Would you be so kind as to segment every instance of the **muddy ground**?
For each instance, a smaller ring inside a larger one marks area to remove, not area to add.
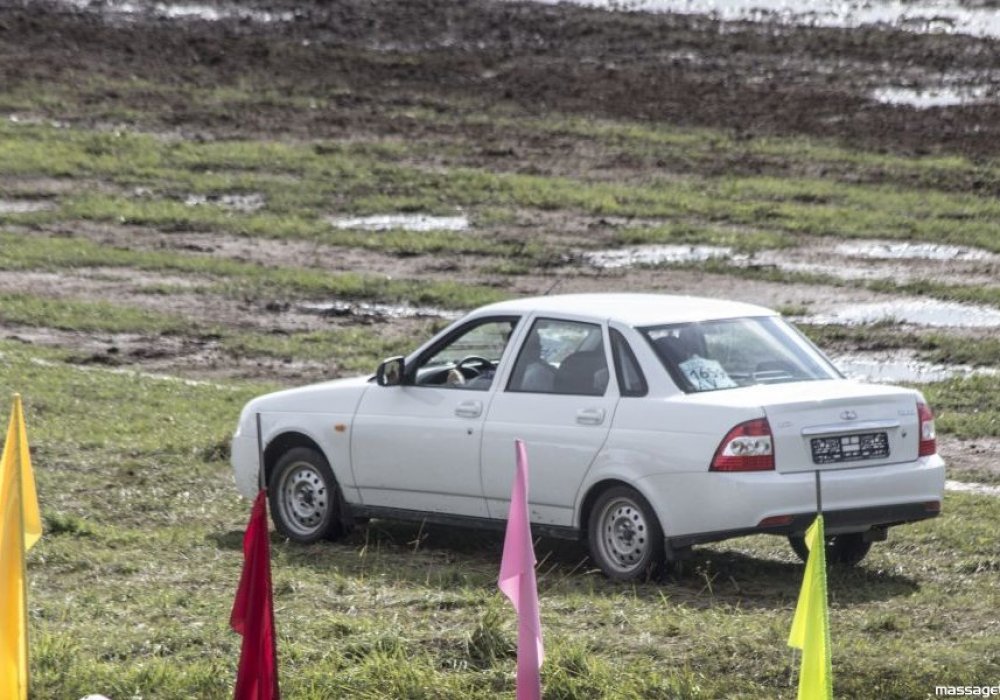
[[[343,0],[332,3],[287,2],[240,6],[289,16],[288,21],[261,22],[244,19],[176,20],[104,12],[101,1],[85,6],[4,0],[0,5],[0,83],[12,87],[28,79],[57,80],[87,74],[204,86],[224,86],[248,79],[295,96],[342,91],[340,102],[306,110],[276,100],[270,109],[231,115],[205,115],[191,111],[183,101],[159,103],[155,94],[134,107],[154,120],[191,134],[253,133],[348,138],[369,132],[421,136],[410,129],[427,127],[382,115],[385,106],[434,104],[434,97],[460,98],[470,105],[505,105],[532,115],[553,112],[727,128],[746,138],[770,134],[805,134],[836,137],[851,145],[911,153],[950,151],[983,158],[1000,152],[1000,103],[922,110],[877,103],[869,93],[878,87],[936,85],[945,74],[980,84],[995,97],[1000,85],[997,41],[961,36],[862,29],[816,29],[752,23],[724,23],[697,16],[612,12],[574,7],[493,1],[442,2],[438,0]],[[519,157],[519,148],[557,156],[562,143],[512,143],[514,154],[502,148],[484,148],[483,160]],[[478,135],[490,146],[490,127],[485,124]],[[112,92],[95,97],[110,103],[122,98]]]
[[[1000,41],[956,35],[912,33],[872,28],[828,29],[717,21],[707,17],[617,12],[517,2],[418,0],[244,3],[238,6],[261,15],[169,19],[151,10],[122,14],[109,2],[69,3],[0,0],[0,85],[6,94],[42,85],[71,86],[84,101],[49,101],[30,115],[8,110],[10,118],[47,120],[83,128],[114,129],[128,113],[128,129],[206,142],[226,138],[442,141],[476,145],[451,156],[450,166],[627,182],[670,173],[711,177],[722,174],[822,175],[775,156],[671,161],[621,155],[610,161],[580,135],[494,129],[488,120],[406,118],[407,109],[462,115],[501,111],[514,119],[552,114],[718,129],[746,141],[769,136],[811,136],[878,153],[959,155],[983,163],[1000,156]],[[489,234],[514,239],[543,238],[566,254],[514,277],[495,272],[502,259],[438,255],[401,256],[308,242],[260,240],[220,233],[171,231],[109,223],[65,222],[32,230],[43,235],[68,235],[135,250],[173,249],[258,263],[372,273],[394,278],[449,279],[498,288],[513,294],[608,290],[653,290],[749,299],[765,305],[821,312],[883,297],[862,287],[775,283],[694,269],[601,269],[582,258],[576,247],[610,241],[618,222],[561,212],[531,212],[492,226]],[[276,334],[375,324],[396,335],[418,337],[440,319],[392,319],[354,308],[345,313],[319,314],[277,298],[207,298],[197,292],[198,278],[91,269],[58,273],[9,271],[0,275],[0,292],[25,289],[55,297],[123,301],[154,311],[197,316],[230,328]],[[336,362],[241,358],[226,354],[211,338],[167,338],[16,326],[0,328],[4,337],[74,349],[81,364],[107,365],[200,378],[255,377],[294,383],[340,374]],[[996,283],[997,259],[972,260],[855,262],[888,277]],[[880,103],[871,96],[877,88],[939,85],[944,77],[975,83],[989,99],[981,103],[928,109]],[[247,110],[208,109],[183,98],[185,89],[222,91],[237,84],[275,95]],[[72,181],[3,178],[0,190],[5,197],[60,197],[75,190]],[[781,259],[802,265],[836,267],[830,253],[841,241],[804,244]],[[949,184],[957,190],[1000,195],[1000,182],[971,173]],[[951,444],[968,468],[986,467],[992,446]],[[149,82],[150,90],[115,90],[116,81]],[[173,288],[171,295],[144,292],[155,284]],[[879,184],[879,173],[868,170],[864,181]]]

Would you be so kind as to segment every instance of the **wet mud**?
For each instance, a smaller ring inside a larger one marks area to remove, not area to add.
[[[122,13],[123,3],[4,2],[0,4],[0,81],[12,87],[51,76],[96,74],[123,79],[136,76],[159,82],[181,81],[194,87],[222,86],[241,81],[269,86],[290,95],[330,94],[334,98],[306,109],[282,101],[239,115],[206,114],[179,98],[151,91],[140,105],[119,104],[137,97],[107,89],[101,97],[110,107],[138,107],[158,114],[159,125],[189,133],[249,131],[329,137],[376,132],[408,135],[427,127],[409,123],[382,107],[434,106],[434,96],[506,107],[530,114],[564,113],[727,128],[745,137],[796,133],[838,138],[849,144],[915,153],[949,150],[977,158],[1000,152],[999,83],[996,40],[946,31],[915,32],[883,23],[846,27],[793,24],[760,15],[761,21],[725,21],[717,15],[616,12],[595,8],[516,2],[419,0],[206,4],[133,3],[141,12]],[[943,73],[959,77],[984,100],[956,106],[921,108],[886,101],[872,92],[894,86],[917,90],[939,87]],[[74,115],[53,111],[37,118],[74,122]],[[997,15],[990,7],[968,10]]]

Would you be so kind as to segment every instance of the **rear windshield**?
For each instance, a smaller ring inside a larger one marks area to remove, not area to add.
[[[794,328],[778,317],[753,317],[657,326],[640,329],[680,388],[688,393],[729,389],[752,385],[839,378],[840,374],[824,356]]]

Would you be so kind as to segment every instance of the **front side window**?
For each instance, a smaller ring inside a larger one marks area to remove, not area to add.
[[[464,389],[485,390],[490,388],[499,362],[517,322],[515,318],[505,318],[482,321],[461,329],[431,350],[427,356],[418,360],[414,373],[414,384],[422,386],[441,386]]]
[[[599,396],[604,395],[609,379],[609,374],[601,327],[595,324],[549,319],[538,319],[532,326],[522,346],[508,383],[508,391]]]
[[[839,378],[839,374],[825,358],[787,323],[776,317],[754,317],[658,326],[641,329],[663,364],[680,388],[688,393],[729,389],[751,385]]]

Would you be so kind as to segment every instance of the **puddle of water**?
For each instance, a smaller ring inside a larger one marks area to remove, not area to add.
[[[989,496],[1000,497],[1000,487],[985,484],[964,482],[949,480],[945,480],[945,486],[946,490],[962,492],[966,492]]]
[[[233,5],[213,5],[194,3],[134,2],[126,0],[60,0],[65,4],[80,10],[94,11],[107,15],[115,15],[125,17],[148,16],[164,19],[194,19],[213,22],[228,19],[237,19],[265,23],[292,21],[295,17],[294,12],[282,12],[278,13],[254,10]]]
[[[885,322],[906,323],[921,326],[936,327],[989,328],[1000,327],[1000,310],[985,307],[932,300],[905,300],[899,301],[860,304],[844,307],[828,314],[822,314],[800,319],[805,323],[820,325],[840,324],[849,325],[864,325]]]
[[[235,7],[221,8],[199,4],[178,4],[156,3],[153,7],[154,14],[170,19],[181,19],[192,18],[213,21],[230,18],[242,19],[265,23],[280,21],[291,21],[294,17],[294,13],[290,12],[275,13]]]
[[[332,217],[327,220],[337,229],[358,229],[370,231],[384,231],[398,229],[417,232],[442,231],[449,231],[454,232],[465,231],[469,229],[469,222],[468,217],[463,215],[453,216],[433,216],[422,214],[390,214],[348,218],[342,218]]]
[[[196,194],[190,195],[186,198],[184,203],[189,206],[197,206],[209,204],[233,211],[248,213],[257,211],[265,207],[265,200],[263,195],[259,193],[249,194],[205,195]]]
[[[919,109],[924,109],[975,104],[989,101],[989,92],[987,87],[983,86],[971,87],[945,86],[934,88],[909,88],[893,86],[888,86],[874,90],[870,94],[872,99],[883,104],[909,106]]]
[[[674,264],[694,262],[703,262],[711,259],[732,257],[732,249],[728,247],[682,245],[650,245],[635,247],[588,252],[583,254],[583,259],[592,265],[604,269],[613,269],[641,265]]]
[[[836,252],[841,255],[874,259],[889,260],[914,259],[940,261],[985,261],[997,258],[995,254],[981,249],[929,243],[887,242],[868,241],[866,242],[841,244],[836,247]]]
[[[904,282],[928,275],[954,275],[938,263],[998,262],[1000,256],[981,249],[928,243],[901,243],[876,241],[840,244],[835,248],[820,248],[801,251],[760,251],[750,255],[734,253],[730,247],[693,245],[651,245],[583,252],[581,256],[585,262],[602,269],[618,269],[644,265],[665,265],[703,262],[713,259],[724,259],[733,268],[770,269],[849,281],[889,280]],[[960,276],[955,282],[965,284],[992,283],[987,272],[980,271],[977,276]],[[925,269],[906,262],[907,260],[926,261]],[[856,258],[855,264],[847,264],[843,258]],[[812,262],[821,258],[825,262]]]
[[[901,351],[888,353],[855,353],[832,356],[832,361],[844,374],[850,378],[873,383],[925,383],[941,381],[953,378],[982,374],[996,375],[1000,370],[992,368],[957,365],[936,364],[918,360],[912,352]]]
[[[9,114],[8,121],[13,124],[30,125],[47,125],[54,128],[63,129],[70,128],[70,124],[66,122],[44,118],[32,115]]]
[[[955,0],[923,0],[911,2],[906,0],[766,0],[569,0],[574,4],[617,11],[634,11],[706,15],[726,22],[743,21],[812,27],[853,28],[868,26],[884,27],[916,33],[968,34],[973,36],[995,38],[1000,37],[1000,9],[980,7],[964,7]],[[548,4],[557,4],[566,0],[534,0]]]
[[[320,303],[306,303],[298,305],[298,309],[303,312],[333,317],[350,317],[365,318],[373,320],[381,320],[401,318],[432,318],[455,319],[461,316],[463,312],[442,309],[434,307],[418,307],[406,305],[395,305],[376,303],[335,301]]]
[[[0,214],[15,214],[30,213],[50,210],[54,207],[51,202],[38,200],[8,200],[0,199]]]
[[[756,265],[776,268],[782,271],[815,275],[823,275],[847,281],[858,280],[893,279],[900,280],[907,277],[906,272],[891,268],[863,267],[826,263],[827,264],[788,261],[776,256],[772,256],[764,254],[752,259],[735,261],[742,266]]]

